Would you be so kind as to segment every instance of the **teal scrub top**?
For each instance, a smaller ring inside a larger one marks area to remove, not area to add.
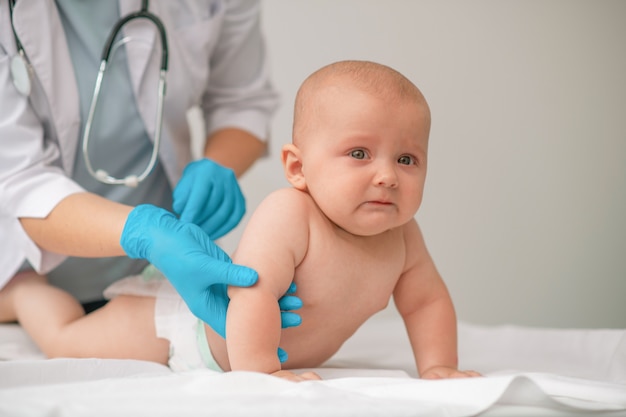
[[[142,172],[147,165],[153,148],[137,108],[128,70],[125,49],[122,44],[111,58],[105,74],[97,110],[89,141],[89,154],[92,165],[95,169],[101,168],[118,178]],[[81,141],[92,98],[94,86],[100,63],[102,50],[112,28],[120,17],[118,1],[80,0],[56,0],[67,40],[80,97]],[[83,302],[87,302],[102,299],[102,291],[111,283],[128,275],[139,273],[147,263],[143,260],[135,260],[125,257],[103,258],[77,258],[71,257],[47,275],[51,283],[66,290]],[[103,184],[94,179],[87,171],[82,151],[78,150],[76,156],[73,179],[87,190],[111,200],[134,206],[144,203],[149,203],[171,210],[172,202],[172,190],[161,165],[157,164],[152,173],[136,188]]]

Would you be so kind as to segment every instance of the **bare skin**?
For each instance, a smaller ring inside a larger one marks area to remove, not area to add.
[[[0,318],[15,316],[19,322],[46,356],[51,358],[58,357],[134,359],[152,361],[167,365],[169,350],[169,341],[157,338],[154,323],[154,309],[155,299],[150,297],[121,296],[114,299],[100,309],[86,316],[82,307],[71,295],[47,284],[45,277],[29,271],[17,275],[11,282],[0,291]]]
[[[22,227],[33,240],[41,248],[70,256],[89,257],[98,257],[121,256],[125,254],[119,243],[124,224],[132,207],[108,200],[97,195],[85,192],[73,194],[64,199],[44,218],[20,218]],[[239,178],[265,151],[266,144],[247,132],[239,129],[228,128],[219,130],[207,138],[204,156],[224,166],[231,168]]]
[[[244,233],[258,234],[262,232],[279,234],[290,233],[284,240],[291,248],[300,247],[293,257],[267,258],[261,248],[241,245],[234,257],[235,261],[253,265],[259,272],[259,282],[254,289],[232,288],[228,319],[243,327],[227,327],[228,338],[226,342],[206,326],[206,331],[213,356],[223,369],[251,369],[272,374],[281,370],[317,367],[330,358],[353,333],[370,317],[387,306],[393,293],[406,323],[414,348],[416,363],[423,379],[478,376],[474,371],[457,371],[455,327],[456,321],[450,298],[425,248],[421,234],[415,222],[369,237],[354,236],[330,222],[319,210],[307,194],[289,188],[273,193],[257,210]],[[291,266],[277,265],[279,259],[296,264],[295,282],[298,288],[297,294],[306,302],[299,312],[303,320],[300,326],[279,331],[276,339],[265,350],[257,343],[244,343],[254,333],[263,338],[277,329],[267,315],[276,316],[277,312],[262,297],[262,286],[271,293],[266,299],[276,300],[275,292],[283,291],[290,282],[271,279],[280,275],[279,270]],[[300,212],[308,221],[306,227],[310,233],[304,233],[296,224],[286,220],[283,212]],[[289,359],[281,366],[273,353],[278,345],[289,353]],[[267,221],[272,217],[281,223],[281,228]],[[237,318],[239,305],[243,315]],[[250,352],[240,347],[250,345]],[[412,296],[402,297],[405,290]],[[269,266],[265,259],[275,260]],[[271,307],[269,314],[263,311]],[[277,241],[273,234],[270,239]]]
[[[298,295],[307,301],[300,313],[304,324],[295,328],[283,329],[280,335],[280,346],[290,353],[289,360],[277,370],[268,373],[293,381],[314,380],[320,377],[312,372],[297,375],[288,369],[317,367],[332,356],[368,317],[386,307],[394,288],[399,286],[398,278],[406,263],[406,253],[409,248],[398,235],[406,233],[419,235],[407,237],[422,239],[417,225],[413,223],[356,245],[354,238],[318,214],[310,225],[315,232],[309,238],[306,259],[300,262],[295,282],[298,286]],[[89,357],[148,360],[167,365],[170,342],[157,336],[154,324],[154,298],[122,295],[113,299],[103,308],[85,317],[79,304],[69,295],[48,285],[45,278],[32,272],[26,272],[18,276],[0,292],[0,314],[9,307],[29,334],[48,357]],[[208,339],[213,355],[224,370],[230,369],[225,341],[206,326]],[[455,363],[432,367],[421,372],[423,378],[476,376],[473,372],[452,371]],[[298,200],[304,209],[314,213],[317,209],[306,195],[294,190],[284,190],[275,195],[276,200],[269,200],[267,207],[271,207],[282,198]],[[442,299],[426,303],[431,309],[442,302],[447,310],[447,293],[442,286]],[[321,258],[337,261],[320,264],[312,261]],[[415,358],[421,361],[438,361],[432,357]],[[332,296],[328,295],[327,286],[333,286]],[[41,311],[55,311],[55,314],[41,314]],[[333,233],[333,239],[329,239],[328,233]],[[340,316],[344,320],[332,320]],[[422,280],[427,283],[431,278]]]
[[[330,358],[369,317],[387,306],[392,295],[406,326],[420,377],[430,379],[479,376],[477,372],[457,369],[456,315],[449,293],[431,258],[414,215],[421,204],[426,174],[430,111],[420,91],[397,72],[375,64],[348,63],[320,71],[305,81],[297,99],[293,143],[283,147],[282,159],[287,179],[293,188],[278,190],[267,197],[251,217],[232,261],[254,268],[259,274],[259,282],[251,288],[229,288],[230,303],[227,315],[226,341],[205,326],[210,350],[222,369],[258,371],[294,381],[320,379],[315,373],[294,374],[291,369],[317,367]],[[170,343],[156,337],[154,321],[154,297],[119,296],[95,313],[83,317],[76,302],[46,285],[44,278],[32,274],[18,277],[0,292],[0,318],[16,316],[46,354],[53,356],[125,357],[166,363]],[[298,287],[297,295],[304,301],[301,326],[281,330],[278,300],[294,280]],[[282,366],[275,353],[279,345],[289,353],[289,358]]]
[[[253,288],[231,288],[225,343],[208,329],[207,336],[215,359],[225,369],[240,369],[271,373],[282,370],[274,351],[279,346],[291,354],[282,369],[318,366],[333,355],[346,340],[372,315],[386,306],[392,294],[406,325],[421,378],[476,377],[477,372],[457,370],[456,316],[448,291],[429,254],[414,216],[421,203],[426,173],[430,112],[422,93],[403,76],[387,67],[375,64],[351,61],[327,66],[306,79],[296,98],[293,143],[283,147],[282,159],[287,179],[294,188],[276,191],[265,200],[250,219],[233,260],[259,272],[259,282]],[[304,323],[300,327],[280,331],[280,315],[275,302],[294,279],[298,287],[298,295],[306,302],[300,313]]]

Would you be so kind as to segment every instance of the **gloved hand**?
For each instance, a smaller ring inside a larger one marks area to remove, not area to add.
[[[292,295],[296,292],[296,284],[292,282],[285,295],[278,300],[281,313],[282,328],[298,326],[301,322],[301,317],[297,314],[290,311],[298,309],[302,307],[302,302],[300,298]],[[278,357],[281,363],[287,362],[288,355],[286,351],[279,347],[278,350]]]
[[[129,257],[146,259],[164,274],[181,296],[193,314],[211,326],[216,332],[225,338],[225,328],[226,312],[229,301],[226,285],[251,286],[259,279],[256,271],[246,267],[233,264],[229,256],[213,243],[206,233],[194,224],[180,221],[174,215],[163,209],[150,205],[141,205],[134,208],[128,215],[120,240],[120,244]],[[279,300],[283,328],[300,325],[300,316],[290,311],[302,307],[301,299],[292,295],[287,295]],[[292,294],[295,290],[293,283],[287,294]]]
[[[199,225],[212,239],[218,239],[230,231],[239,223],[245,212],[245,200],[233,171],[205,158],[188,164],[184,170],[181,179],[173,191],[173,210],[179,215],[181,220]]]
[[[301,308],[303,304],[300,298],[292,295],[296,292],[296,285],[293,281],[286,293],[278,300],[281,316],[282,328],[294,327],[301,324],[301,317],[296,313],[291,312],[292,310],[296,310]]]
[[[226,292],[226,285],[251,286],[258,280],[258,275],[254,270],[241,266],[233,265],[230,259],[197,225],[178,220],[174,215],[163,209],[150,205],[139,205],[132,210],[128,216],[121,237],[120,244],[129,257],[146,259],[164,274],[181,296],[193,314],[208,324],[217,332],[224,336],[225,332],[225,321],[228,298]]]

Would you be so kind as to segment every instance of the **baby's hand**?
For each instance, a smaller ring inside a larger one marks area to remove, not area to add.
[[[477,372],[473,371],[461,371],[454,368],[442,366],[436,366],[430,368],[423,372],[420,376],[423,379],[436,379],[457,378],[478,377],[483,376]]]
[[[308,371],[298,375],[290,371],[281,370],[276,372],[272,373],[272,375],[278,377],[294,382],[300,382],[310,380],[321,380],[320,376],[314,372]]]

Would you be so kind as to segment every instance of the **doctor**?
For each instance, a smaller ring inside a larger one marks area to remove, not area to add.
[[[265,151],[270,119],[277,105],[277,95],[269,80],[267,59],[260,29],[259,2],[250,0],[154,1],[0,0],[0,288],[26,268],[48,276],[50,282],[73,293],[88,309],[99,306],[103,288],[117,279],[140,272],[149,261],[166,275],[194,313],[223,334],[227,298],[224,284],[246,286],[256,282],[256,272],[230,263],[229,257],[212,242],[232,229],[242,217],[246,207],[236,179]],[[193,105],[202,108],[208,134],[203,159],[193,162],[186,113]],[[103,46],[112,46],[98,93],[94,90],[101,66]],[[285,297],[284,309],[294,308],[292,297]],[[123,22],[123,16],[149,13]],[[117,32],[112,32],[116,23],[123,23]]]

